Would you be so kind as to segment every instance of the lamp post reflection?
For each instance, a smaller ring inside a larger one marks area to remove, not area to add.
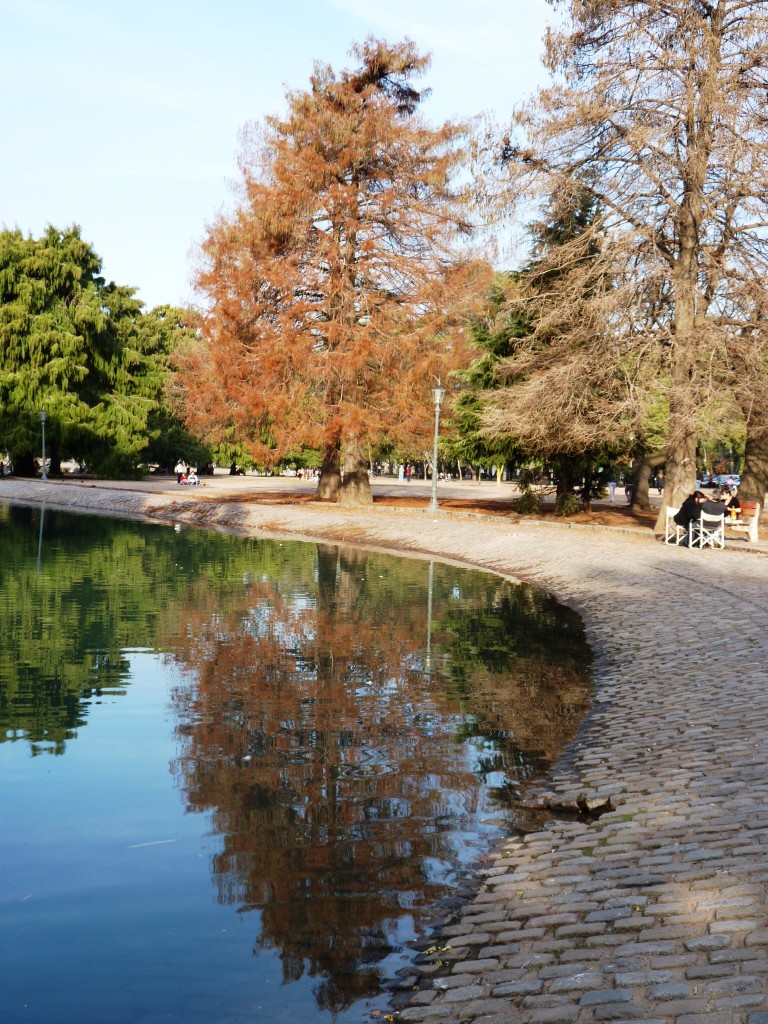
[[[42,434],[42,479],[47,481],[45,444],[45,435],[46,411],[44,409],[40,411],[40,415]]]
[[[427,617],[427,632],[425,668],[427,677],[431,677],[432,667],[431,636],[432,611],[433,599],[434,569],[434,562],[430,560],[428,575],[428,594]]]
[[[44,528],[45,503],[43,503],[40,510],[40,521],[39,528],[38,545],[36,569],[39,573],[41,566],[41,561],[43,540]]]

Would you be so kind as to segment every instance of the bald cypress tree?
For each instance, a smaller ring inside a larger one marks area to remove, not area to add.
[[[430,433],[429,386],[463,361],[463,341],[458,324],[478,264],[462,258],[455,242],[470,227],[453,180],[461,161],[462,126],[428,127],[416,113],[423,95],[412,85],[430,63],[409,41],[395,46],[371,39],[353,50],[359,66],[339,73],[317,64],[308,90],[288,94],[288,112],[247,130],[242,159],[243,195],[237,211],[214,222],[204,243],[200,285],[212,308],[202,344],[188,354],[183,376],[189,387],[187,420],[214,438],[234,431],[246,441],[257,460],[269,462],[304,444],[324,452],[321,485],[325,498],[338,496],[340,456],[344,456],[342,501],[370,502],[364,446],[389,432]]]

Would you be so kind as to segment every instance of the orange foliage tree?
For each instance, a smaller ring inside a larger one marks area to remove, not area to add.
[[[466,241],[471,229],[456,176],[462,164],[466,126],[450,123],[432,129],[416,112],[423,95],[410,83],[430,65],[409,40],[396,45],[370,39],[352,51],[360,66],[337,74],[328,66],[316,64],[309,91],[288,93],[288,116],[246,126],[241,160],[242,196],[234,213],[217,218],[203,244],[198,282],[210,309],[199,341],[179,357],[185,420],[212,441],[236,438],[250,448],[256,460],[269,465],[304,445],[324,453],[319,496],[354,504],[372,501],[364,452],[366,443],[391,435],[429,434],[432,410],[428,392],[435,380],[467,361],[462,325],[467,309],[486,281],[486,264],[469,254]]]

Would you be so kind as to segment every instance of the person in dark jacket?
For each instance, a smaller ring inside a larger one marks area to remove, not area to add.
[[[681,542],[684,546],[688,546],[690,535],[690,524],[700,518],[701,511],[704,504],[711,504],[702,491],[696,491],[687,497],[684,501],[681,507],[674,517],[674,522],[685,530],[685,536]]]

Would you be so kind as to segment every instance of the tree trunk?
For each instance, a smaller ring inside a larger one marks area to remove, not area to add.
[[[694,491],[696,480],[696,454],[697,444],[695,375],[696,369],[695,298],[697,268],[695,256],[697,249],[695,218],[688,212],[688,216],[681,216],[681,252],[675,272],[675,329],[671,360],[667,457],[667,481],[655,529],[657,535],[666,532],[666,507],[680,507],[685,499]]]
[[[745,501],[752,501],[759,502],[761,506],[761,514],[765,507],[766,491],[768,487],[768,437],[757,440],[751,439],[748,435],[746,444],[744,470],[738,490],[739,498]]]
[[[361,445],[358,438],[350,438],[344,444],[344,454],[343,477],[339,502],[343,506],[352,506],[373,505],[373,500],[367,462]]]
[[[734,392],[741,397],[740,403],[746,422],[746,436],[744,466],[738,491],[739,497],[745,501],[759,502],[763,513],[768,482],[768,404],[761,389],[744,388],[742,382],[753,378],[754,364],[744,358],[738,346],[734,346],[731,353],[735,371]],[[758,365],[762,369],[763,358],[761,353]]]
[[[12,457],[14,475],[21,477],[35,477],[38,471],[35,461],[35,457],[30,453],[25,453],[20,455]]]
[[[567,494],[572,494],[576,477],[573,467],[572,462],[565,458],[553,461],[553,466],[556,488],[556,501]]]
[[[593,468],[590,467],[584,471],[584,482],[581,495],[582,499],[582,507],[585,512],[592,512],[591,504],[593,495]]]
[[[318,497],[322,500],[335,502],[339,500],[342,484],[340,455],[338,444],[334,443],[326,446],[323,456],[317,490]]]
[[[646,510],[650,509],[649,485],[651,471],[664,462],[666,458],[665,452],[642,453],[633,471],[631,508]]]
[[[766,490],[768,486],[768,433],[763,430],[756,434],[754,430],[750,431],[752,416],[747,419],[747,430],[745,451],[744,470],[738,490],[738,497],[745,501],[759,502],[761,507],[761,515],[765,506]]]
[[[57,444],[51,442],[50,451],[50,465],[48,475],[58,477],[62,476],[61,461],[61,457],[59,448]]]

